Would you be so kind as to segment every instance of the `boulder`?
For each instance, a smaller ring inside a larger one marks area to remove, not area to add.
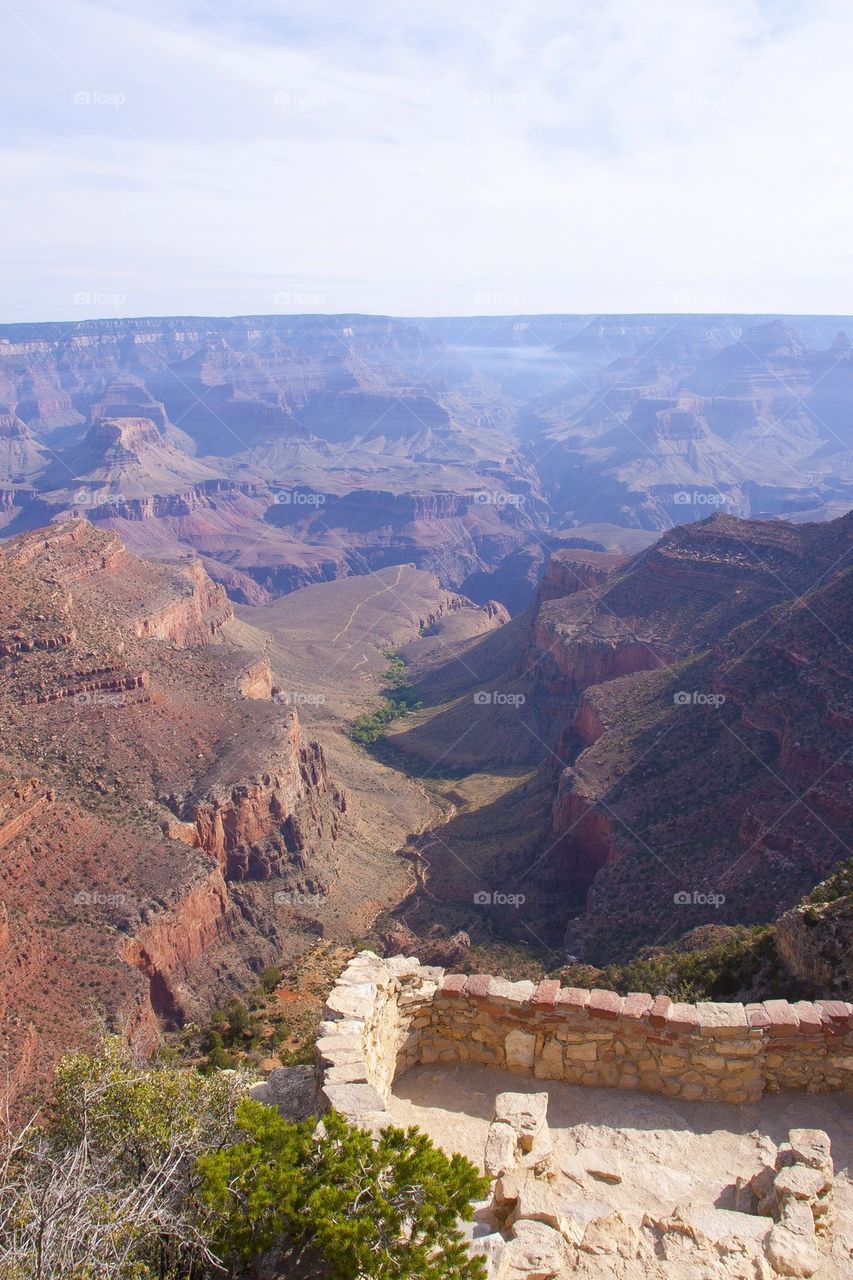
[[[488,1177],[494,1178],[514,1168],[519,1159],[519,1140],[517,1131],[510,1124],[500,1121],[491,1123],[486,1140],[484,1158],[484,1168]]]
[[[824,1172],[831,1176],[833,1172],[830,1138],[824,1131],[813,1129],[792,1129],[789,1133],[789,1146],[793,1162]]]
[[[775,1193],[781,1203],[787,1198],[810,1202],[828,1189],[829,1183],[826,1174],[818,1169],[795,1163],[776,1174],[773,1184]]]
[[[790,1200],[782,1205],[780,1217],[780,1224],[793,1233],[808,1239],[813,1239],[815,1234],[814,1222],[809,1206],[801,1201]]]
[[[546,1126],[548,1099],[548,1093],[525,1094],[527,1093],[506,1092],[496,1095],[494,1120],[510,1125],[518,1136],[522,1150],[528,1152],[532,1150],[534,1141]]]
[[[503,1280],[508,1275],[510,1264],[510,1257],[507,1242],[499,1233],[492,1233],[474,1238],[469,1247],[472,1257],[482,1257],[486,1264],[486,1274],[487,1280]]]
[[[250,1093],[254,1099],[276,1107],[284,1118],[291,1121],[301,1121],[312,1115],[318,1115],[322,1109],[318,1095],[315,1068],[305,1065],[276,1068],[271,1071],[266,1081],[251,1086]]]
[[[545,1223],[536,1221],[522,1220],[515,1224],[512,1238],[508,1245],[508,1251],[511,1275],[528,1280],[549,1280],[553,1277],[562,1277],[568,1258],[566,1244],[560,1233]]]
[[[583,1252],[595,1255],[616,1254],[624,1258],[631,1259],[637,1257],[639,1247],[640,1225],[638,1221],[619,1211],[615,1211],[602,1205],[595,1208],[595,1202],[591,1202],[593,1214],[586,1223],[580,1247]]]
[[[781,1223],[777,1223],[771,1230],[766,1249],[767,1257],[777,1275],[795,1277],[810,1277],[816,1273],[819,1263],[819,1257],[813,1238],[797,1234]]]
[[[523,1221],[543,1222],[557,1231],[571,1244],[578,1244],[583,1234],[583,1226],[574,1221],[563,1203],[558,1200],[548,1183],[529,1175],[522,1186],[517,1200],[511,1211],[508,1221],[512,1226]]]
[[[504,1217],[517,1201],[528,1174],[527,1170],[517,1167],[499,1175],[495,1184],[492,1203],[494,1209],[499,1217]]]

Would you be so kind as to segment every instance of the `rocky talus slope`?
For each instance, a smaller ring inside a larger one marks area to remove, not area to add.
[[[227,640],[233,611],[225,594],[196,563],[174,566],[145,563],[128,553],[116,535],[79,520],[20,536],[0,548],[0,1002],[5,1008],[2,1054],[19,1091],[45,1076],[59,1051],[90,1036],[99,1018],[120,1025],[143,1048],[155,1043],[160,1027],[203,1015],[218,1000],[246,988],[278,956],[289,918],[282,895],[325,891],[337,876],[337,841],[347,802],[330,777],[322,749],[301,732],[297,710],[277,702],[268,662]]]

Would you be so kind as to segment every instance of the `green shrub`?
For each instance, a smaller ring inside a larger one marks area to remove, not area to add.
[[[838,864],[833,873],[810,893],[805,900],[809,904],[826,905],[838,901],[843,898],[853,897],[853,856],[845,861]]]
[[[291,1125],[272,1109],[246,1099],[238,1108],[237,1119],[245,1140],[200,1160],[201,1194],[210,1211],[214,1243],[237,1277],[246,1273],[293,1274],[296,1268],[337,1280],[480,1280],[486,1274],[482,1260],[469,1258],[457,1221],[471,1218],[471,1201],[485,1194],[488,1184],[464,1156],[447,1157],[416,1129],[385,1128],[375,1144],[371,1136],[331,1111],[317,1130],[312,1120]]]
[[[0,1131],[0,1276],[15,1280],[196,1280],[217,1275],[218,1264],[204,1235],[197,1191],[197,1157],[220,1149],[234,1138],[234,1107],[249,1083],[245,1075],[216,1073],[209,1076],[168,1066],[139,1066],[118,1038],[111,1038],[94,1054],[73,1054],[60,1061],[43,1127],[32,1124],[19,1133]]]
[[[266,968],[261,977],[261,985],[265,993],[269,995],[279,986],[283,979],[283,973],[281,967],[276,965],[271,965]]]
[[[471,1218],[471,1200],[484,1195],[488,1184],[464,1156],[447,1157],[416,1129],[387,1128],[377,1142],[335,1113],[299,1124],[287,1123],[275,1109],[245,1098],[249,1077],[239,1073],[201,1075],[194,1070],[138,1065],[118,1038],[108,1040],[97,1054],[73,1054],[60,1062],[44,1127],[30,1126],[20,1135],[6,1134],[0,1165],[0,1276],[14,1280],[222,1280],[227,1268],[235,1280],[261,1276],[271,1280],[483,1280],[483,1262],[469,1258],[457,1221]]]

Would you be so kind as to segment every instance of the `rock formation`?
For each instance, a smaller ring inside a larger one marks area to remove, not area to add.
[[[756,524],[717,516],[667,534],[656,545],[596,585],[557,596],[560,569],[551,573],[533,621],[525,661],[551,717],[553,738],[565,763],[554,800],[552,835],[545,874],[564,886],[570,905],[587,907],[569,926],[568,950],[599,962],[628,956],[640,941],[676,936],[700,922],[771,919],[806,893],[842,858],[851,838],[850,770],[845,751],[851,724],[846,707],[853,671],[843,638],[851,627],[850,571],[846,564],[853,536],[851,516],[823,525]],[[673,911],[686,893],[689,911]]]
[[[439,573],[445,586],[464,589],[481,602],[494,595],[518,609],[531,598],[541,557],[533,536],[543,508],[534,473],[508,432],[512,409],[501,389],[485,382],[468,363],[412,322],[363,317],[270,317],[247,319],[94,321],[69,327],[7,326],[0,334],[0,395],[7,396],[16,442],[0,450],[0,480],[16,490],[16,530],[71,512],[107,523],[141,553],[190,548],[209,559],[215,575],[240,599],[253,599],[252,580],[268,599],[309,583],[409,561]],[[69,428],[57,450],[52,438],[59,427]],[[34,435],[25,458],[22,432]]]
[[[78,520],[14,538],[0,550],[0,895],[4,905],[0,951],[0,1001],[8,1012],[1,1049],[20,1093],[45,1075],[64,1046],[85,1041],[100,1016],[120,1024],[143,1049],[154,1047],[160,1023],[175,1026],[256,981],[257,972],[277,957],[286,915],[273,888],[326,890],[336,877],[336,847],[346,801],[329,776],[322,748],[302,734],[297,712],[274,701],[269,661],[260,654],[251,660],[228,639],[231,604],[198,564],[153,565],[129,555],[115,534]]]

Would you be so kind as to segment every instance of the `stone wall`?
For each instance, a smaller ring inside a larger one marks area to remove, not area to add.
[[[330,994],[316,1050],[319,1081],[325,1103],[372,1127],[390,1122],[386,1104],[396,1075],[421,1063],[474,1063],[523,1076],[590,1086],[638,1089],[690,1100],[756,1101],[765,1090],[853,1091],[853,1006],[842,1001],[684,1004],[640,993],[622,997],[611,991],[561,988],[557,981],[514,982],[485,975],[458,976],[401,955],[385,961],[365,951],[351,960]]]

